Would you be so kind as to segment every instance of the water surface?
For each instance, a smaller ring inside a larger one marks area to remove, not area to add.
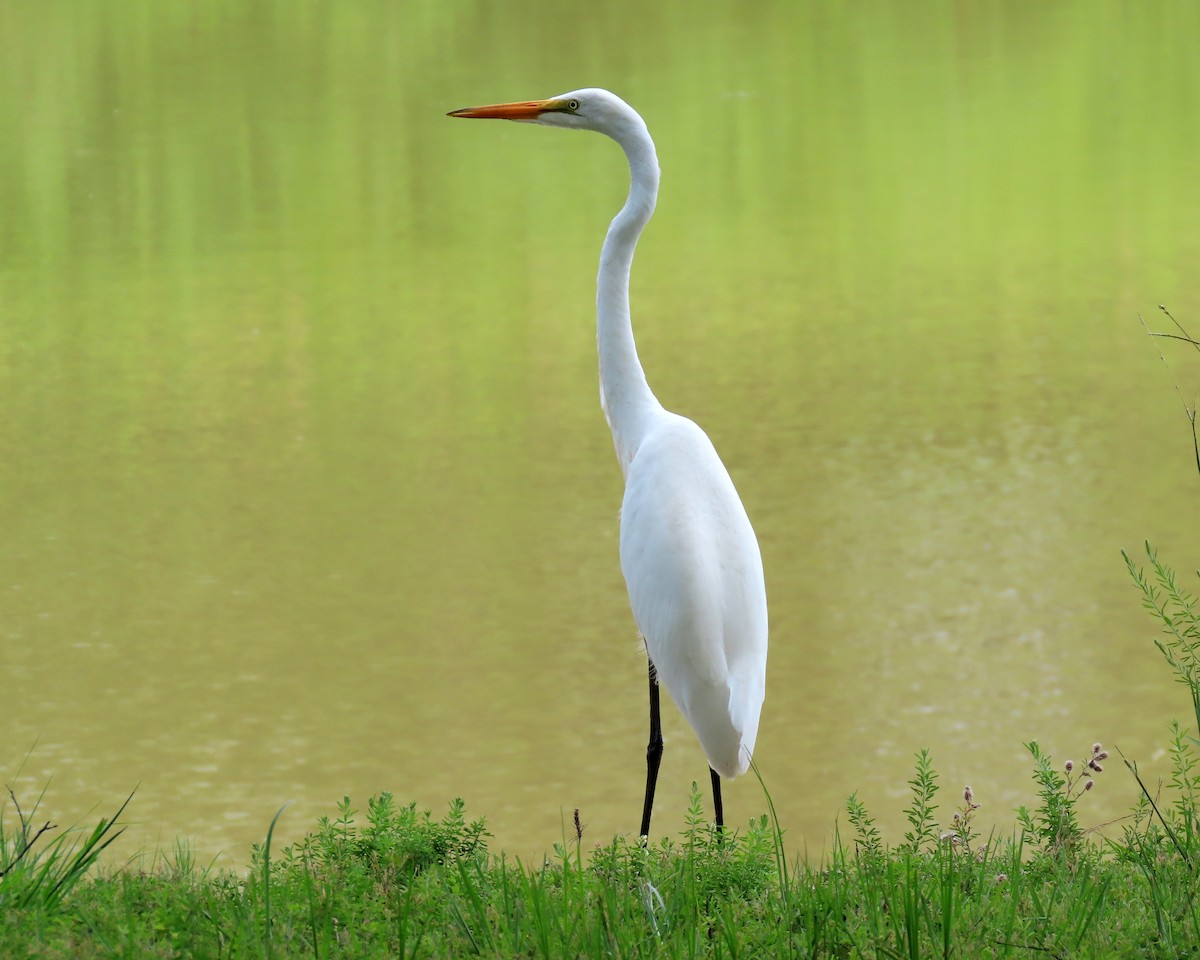
[[[361,801],[382,789],[438,810],[457,794],[489,822],[498,846],[535,857],[557,840],[576,806],[596,841],[637,828],[645,750],[645,667],[617,566],[620,476],[597,400],[592,303],[596,254],[627,184],[618,148],[596,135],[446,120],[447,109],[604,84],[639,107],[657,140],[664,173],[659,209],[638,251],[631,296],[642,359],[660,400],[704,425],[732,472],[763,544],[772,622],[768,691],[757,756],[795,849],[821,850],[846,795],[855,790],[895,836],[914,751],[928,745],[952,797],[966,782],[1000,824],[1034,795],[1021,742],[1034,737],[1059,758],[1114,741],[1157,776],[1167,721],[1189,709],[1158,656],[1118,552],[1150,539],[1184,571],[1197,564],[1197,479],[1176,380],[1189,401],[1200,389],[1196,358],[1172,349],[1165,369],[1137,317],[1165,329],[1158,303],[1200,328],[1200,204],[1196,11],[1185,5],[1009,4],[989,10],[933,0],[892,12],[841,5],[767,4],[745,11],[623,3],[583,10],[538,3],[512,19],[488,3],[10,5],[0,15],[0,736],[5,779],[28,791],[54,775],[46,804],[66,823],[137,789],[128,851],[187,836],[205,857],[223,851],[239,863],[285,800],[284,838],[296,837],[346,793]],[[705,760],[671,706],[656,829],[676,829]],[[1135,787],[1113,769],[1080,814],[1090,824],[1125,811]],[[758,786],[746,779],[727,786],[727,818],[736,825],[765,808]]]

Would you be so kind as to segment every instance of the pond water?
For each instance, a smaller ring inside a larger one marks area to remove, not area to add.
[[[659,146],[664,187],[633,269],[632,312],[644,364],[658,398],[706,428],[733,475],[762,543],[772,618],[768,692],[756,756],[794,850],[820,853],[853,790],[897,839],[914,752],[929,746],[951,806],[966,782],[1005,831],[1034,795],[1023,741],[1035,738],[1058,759],[1114,742],[1159,777],[1170,718],[1190,719],[1189,701],[1160,658],[1118,551],[1150,540],[1185,573],[1198,564],[1198,479],[1183,405],[1200,392],[1200,359],[1144,331],[1170,329],[1159,303],[1200,332],[1199,8],[1118,2],[862,5],[529,4],[518,16],[487,2],[6,5],[0,20],[0,772],[26,798],[52,777],[44,808],[59,823],[108,812],[136,785],[125,853],[189,838],[200,855],[239,864],[286,800],[277,836],[293,840],[347,793],[361,805],[380,790],[440,811],[456,795],[489,821],[494,847],[537,858],[561,837],[576,807],[595,842],[637,828],[645,763],[645,667],[619,573],[616,535],[622,481],[597,400],[593,291],[598,246],[627,185],[619,149],[599,136],[443,117],[456,107],[606,85],[642,111]],[[678,830],[705,758],[673,706],[663,705],[667,740],[655,832]],[[1114,763],[1079,814],[1090,825],[1127,811],[1136,786]],[[736,826],[766,807],[749,777],[726,785],[726,818]]]

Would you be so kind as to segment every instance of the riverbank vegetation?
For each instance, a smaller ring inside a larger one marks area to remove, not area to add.
[[[96,858],[120,835],[123,807],[88,831],[59,834],[34,803],[26,810],[10,792],[0,825],[0,952],[4,957],[833,957],[1179,957],[1200,952],[1200,740],[1200,609],[1173,572],[1148,546],[1146,566],[1126,555],[1130,576],[1162,631],[1155,643],[1177,679],[1190,693],[1196,728],[1175,724],[1166,734],[1173,775],[1164,783],[1144,783],[1136,763],[1091,743],[1075,758],[1056,758],[1027,743],[1039,802],[1017,811],[1011,836],[981,836],[974,822],[978,804],[970,787],[944,790],[928,750],[916,755],[903,842],[889,846],[856,795],[846,805],[847,826],[823,861],[808,864],[789,851],[764,786],[766,813],[741,830],[718,835],[704,819],[698,788],[682,835],[647,844],[621,837],[587,850],[577,815],[569,837],[541,864],[524,864],[488,848],[485,822],[469,819],[460,801],[440,818],[380,794],[358,810],[348,799],[299,843],[275,849],[270,828],[244,873],[202,869],[183,847],[148,869],[96,870]],[[1082,828],[1076,806],[1100,775],[1136,777],[1142,796],[1115,836],[1101,838]]]

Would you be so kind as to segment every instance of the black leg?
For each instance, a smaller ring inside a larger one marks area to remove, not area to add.
[[[715,821],[715,827],[719,840],[723,833],[723,808],[719,775],[710,766],[710,773],[714,803]]]
[[[649,660],[649,686],[650,732],[646,756],[647,762],[647,774],[643,812],[640,833],[641,838],[648,836],[657,778],[663,750],[660,713],[660,695],[656,672],[653,662]]]

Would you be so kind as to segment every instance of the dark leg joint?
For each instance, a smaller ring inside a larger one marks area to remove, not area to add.
[[[660,763],[663,752],[663,748],[664,742],[660,732],[656,735],[652,735],[646,750],[647,764],[652,764],[656,766]]]

